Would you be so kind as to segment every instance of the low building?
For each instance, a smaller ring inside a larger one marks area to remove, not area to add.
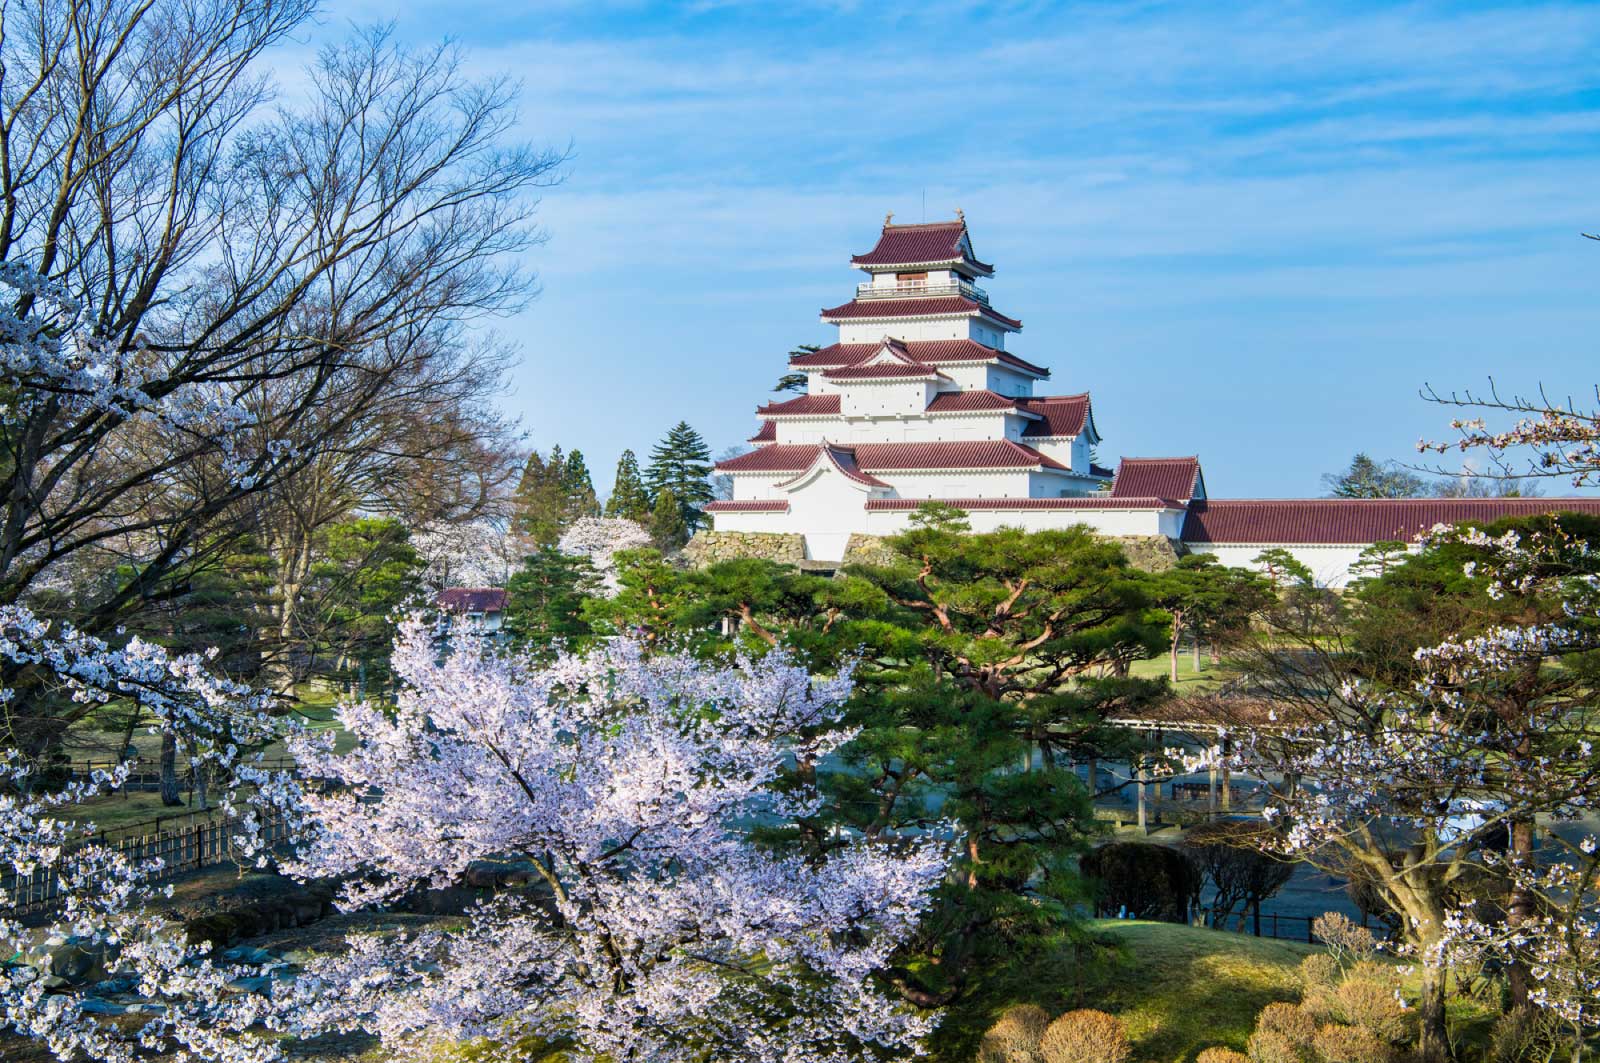
[[[435,605],[441,612],[449,614],[463,624],[466,630],[476,635],[493,636],[502,630],[504,613],[507,602],[507,591],[503,588],[448,588],[439,592]]]
[[[867,275],[849,302],[821,311],[821,320],[839,327],[837,343],[790,359],[789,370],[806,376],[805,394],[757,408],[760,424],[750,452],[716,465],[733,483],[733,498],[706,506],[716,532],[775,533],[802,537],[808,561],[842,561],[852,540],[901,532],[918,506],[933,499],[965,510],[975,531],[1007,525],[1039,529],[1081,524],[1110,537],[1163,537],[1187,551],[1212,553],[1228,564],[1247,565],[1266,548],[1283,547],[1308,566],[1322,584],[1340,587],[1363,549],[1382,540],[1410,541],[1434,524],[1560,510],[1600,513],[1600,499],[1345,500],[1341,499],[1220,500],[1208,497],[1199,457],[1123,458],[1113,473],[1095,459],[1101,441],[1089,393],[1042,393],[1051,370],[1005,349],[1023,323],[993,308],[978,280],[993,277],[994,266],[977,259],[964,217],[953,221],[902,226],[886,219],[875,247],[850,261]]]

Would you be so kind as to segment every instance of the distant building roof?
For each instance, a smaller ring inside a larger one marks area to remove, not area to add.
[[[970,238],[964,219],[944,222],[894,225],[886,222],[876,245],[868,253],[852,256],[852,264],[861,267],[879,267],[957,264],[964,264],[973,272],[988,276],[993,275],[993,266],[979,261],[972,255]]]
[[[776,422],[769,420],[764,420],[756,435],[752,436],[748,441],[753,444],[773,443],[777,440],[777,427]]]
[[[822,310],[820,315],[824,321],[833,321],[857,319],[891,319],[909,317],[928,317],[957,315],[970,317],[984,316],[1013,329],[1022,329],[1021,321],[999,313],[983,303],[961,296],[944,296],[923,298],[868,300],[853,300],[839,306]]]
[[[932,469],[1044,468],[1067,470],[1066,466],[1029,447],[1007,440],[976,440],[968,441],[835,445],[835,450],[852,452],[857,467],[866,473]],[[811,467],[821,447],[814,444],[776,444],[718,463],[716,469],[725,472],[801,472]]]
[[[1116,473],[1111,492],[1113,497],[1160,497],[1187,500],[1205,497],[1204,485],[1198,458],[1194,456],[1169,458],[1123,458]]]
[[[868,500],[865,504],[867,510],[892,511],[914,510],[931,501],[968,511],[1131,510],[1151,510],[1155,509],[1182,510],[1185,504],[1176,500],[1155,498],[1112,498],[1104,493],[1086,496],[1049,498],[1016,497],[1006,498],[944,498],[938,499],[896,498]]]
[[[936,394],[926,408],[927,413],[945,413],[978,412],[1005,410],[1021,410],[1024,400],[1004,395],[985,389],[970,389],[972,390],[943,392]]]
[[[436,601],[437,607],[443,611],[465,613],[487,613],[504,611],[507,600],[507,591],[502,588],[448,588],[439,592]]]
[[[890,485],[862,471],[857,462],[853,448],[825,444],[816,448],[819,458],[825,458],[836,469],[850,480],[871,487],[882,487],[887,489]],[[810,466],[792,481],[786,481],[777,486],[783,487],[802,478],[809,469],[815,465],[815,459]]]
[[[1369,544],[1381,541],[1410,542],[1433,526],[1473,520],[1487,522],[1510,516],[1527,516],[1567,511],[1600,516],[1600,498],[1499,499],[1317,499],[1207,500],[1193,503],[1186,514],[1181,537],[1185,542],[1227,544]]]

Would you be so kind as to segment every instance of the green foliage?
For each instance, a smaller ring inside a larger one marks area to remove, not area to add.
[[[562,468],[561,483],[564,499],[563,528],[582,517],[597,517],[601,515],[601,510],[586,462],[580,450],[573,449]]]
[[[1314,576],[1310,569],[1287,549],[1280,547],[1273,547],[1262,551],[1251,562],[1260,567],[1275,590],[1285,593],[1295,589],[1311,588],[1314,584]]]
[[[1130,842],[1106,843],[1085,854],[1080,863],[1081,871],[1092,880],[1097,892],[1097,901],[1102,910],[1120,914],[1124,908],[1129,918],[1186,923],[1190,907],[1198,895],[1201,884],[1200,874],[1193,861],[1181,850],[1160,843]]]
[[[690,538],[690,526],[684,516],[683,510],[672,487],[664,487],[656,495],[656,499],[647,527],[653,541],[659,550],[669,553],[681,548]]]
[[[514,509],[513,526],[541,547],[555,545],[567,527],[580,518],[600,515],[600,509],[582,452],[575,450],[568,456],[557,444],[544,456],[535,451],[530,454],[517,488],[513,495]]]
[[[713,491],[709,479],[712,469],[710,450],[702,437],[686,422],[679,421],[652,450],[646,472],[646,480],[655,498],[655,507],[659,508],[661,494],[670,491],[684,525],[691,532],[699,527],[702,517],[702,507],[713,499]]]
[[[642,524],[650,519],[651,499],[640,473],[639,467],[633,450],[623,450],[617,465],[613,489],[607,500],[604,513],[606,517],[633,520]]]
[[[1368,499],[1379,498],[1415,498],[1427,494],[1427,486],[1422,478],[1396,466],[1391,462],[1379,463],[1364,453],[1356,453],[1348,469],[1341,473],[1324,474],[1323,481],[1331,497]]]
[[[541,657],[549,656],[561,645],[575,649],[592,632],[585,616],[585,605],[597,590],[597,577],[588,558],[564,554],[552,547],[545,547],[525,559],[521,567],[508,581],[504,628],[518,646]]]
[[[1175,681],[1180,638],[1186,631],[1196,640],[1207,639],[1218,642],[1247,632],[1253,618],[1272,601],[1271,585],[1257,573],[1220,564],[1212,554],[1183,556],[1171,570],[1153,576],[1153,601],[1171,617],[1169,649],[1171,676]]]
[[[354,519],[329,526],[323,531],[305,592],[305,607],[299,612],[314,658],[322,652],[329,658],[318,671],[347,679],[381,680],[388,676],[388,651],[394,635],[392,614],[418,587],[425,564],[409,543],[409,531],[395,519]]]

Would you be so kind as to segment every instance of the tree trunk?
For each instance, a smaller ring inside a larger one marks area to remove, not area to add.
[[[1192,652],[1192,671],[1197,674],[1201,672],[1201,641],[1197,633],[1193,638],[1191,646]]]
[[[1534,822],[1520,819],[1510,823],[1510,857],[1517,866],[1533,867],[1534,858]],[[1531,976],[1526,962],[1519,953],[1513,953],[1507,971],[1509,992],[1513,1008],[1528,1006],[1531,986]],[[1510,895],[1507,908],[1507,925],[1514,927],[1529,920],[1535,915],[1536,901],[1530,891],[1517,887]]]
[[[176,771],[176,760],[177,744],[175,735],[164,729],[162,736],[160,758],[160,780],[159,789],[161,803],[165,806],[180,806],[183,802]]]
[[[1447,971],[1442,967],[1432,963],[1422,966],[1421,996],[1418,1009],[1419,1019],[1418,1058],[1427,1063],[1441,1063],[1448,1058],[1448,1036],[1445,1005]]]
[[[1174,623],[1169,646],[1169,676],[1171,683],[1176,684],[1178,680],[1178,662],[1181,630],[1175,621]]]

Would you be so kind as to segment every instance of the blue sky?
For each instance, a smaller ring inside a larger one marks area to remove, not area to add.
[[[846,300],[856,279],[847,256],[870,248],[886,210],[907,221],[965,210],[979,255],[999,267],[988,287],[997,308],[1025,321],[1009,348],[1054,370],[1052,392],[1092,391],[1102,458],[1200,453],[1214,496],[1316,495],[1321,473],[1343,466],[1355,450],[1412,461],[1418,437],[1447,435],[1449,414],[1418,399],[1418,388],[1504,387],[1587,394],[1600,379],[1600,246],[1579,234],[1600,229],[1600,5],[1130,4],[826,3],[410,3],[403,11],[354,0],[326,7],[320,35],[390,17],[403,40],[459,39],[476,67],[522,80],[522,134],[540,144],[573,147],[566,179],[540,205],[549,240],[531,256],[544,290],[525,312],[499,326],[524,352],[506,405],[523,418],[535,446],[581,447],[604,493],[623,446],[643,454],[680,417],[720,449],[747,437],[792,344],[832,341],[816,310]]]

